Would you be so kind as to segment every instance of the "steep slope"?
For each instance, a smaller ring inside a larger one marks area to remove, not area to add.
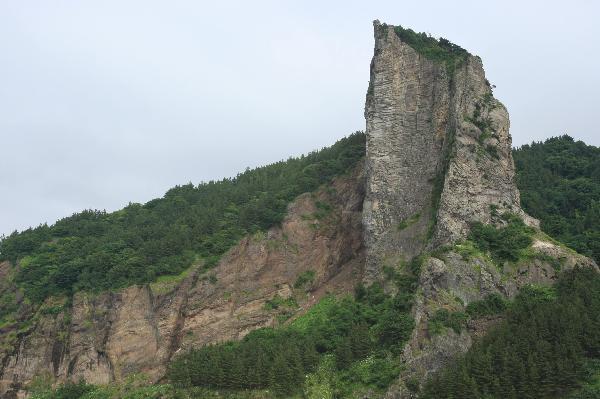
[[[519,147],[513,151],[517,170],[517,184],[520,190],[523,208],[541,221],[541,228],[551,236],[581,253],[593,258],[596,262],[600,262],[600,148],[577,141],[566,135]]]
[[[536,221],[526,216],[520,209],[519,194],[514,182],[514,165],[512,160],[508,113],[503,105],[494,99],[480,59],[451,44],[446,49],[430,37],[426,45],[438,47],[443,60],[428,58],[400,38],[407,30],[375,21],[375,54],[371,63],[371,77],[365,109],[367,144],[367,193],[364,209],[365,240],[368,252],[366,273],[370,279],[377,279],[380,263],[400,257],[404,259],[413,257],[425,249],[455,242],[466,236],[471,222],[491,223],[492,205],[497,212],[510,211],[524,217],[530,225],[536,225]]]
[[[366,172],[367,184],[363,216],[367,254],[365,277],[367,282],[383,281],[386,267],[402,270],[407,262],[418,256],[421,264],[418,293],[413,310],[416,328],[404,352],[406,367],[398,384],[390,389],[388,397],[413,397],[419,384],[432,372],[443,366],[458,353],[466,351],[475,336],[485,332],[490,320],[453,320],[451,315],[462,315],[468,304],[484,299],[491,294],[513,297],[522,286],[533,284],[551,285],[560,270],[582,265],[595,267],[594,262],[551,241],[538,229],[539,223],[521,210],[512,156],[507,109],[494,98],[480,59],[444,39],[437,39],[374,21],[375,49],[371,67],[371,78],[365,108],[367,144]]]
[[[201,264],[194,266],[177,278],[163,279],[151,284],[133,286],[125,289],[95,294],[80,292],[75,294],[70,305],[62,299],[50,298],[31,316],[26,327],[15,333],[13,349],[7,347],[2,363],[0,383],[0,397],[11,398],[24,395],[28,383],[37,378],[60,382],[82,379],[98,385],[120,380],[133,373],[144,373],[154,380],[162,377],[166,366],[173,354],[186,348],[240,338],[255,328],[275,325],[311,306],[327,292],[336,293],[350,292],[361,278],[364,261],[362,239],[361,212],[364,188],[362,165],[357,165],[349,175],[341,177],[316,192],[302,195],[289,205],[287,214],[280,226],[246,237],[226,253],[215,268],[206,270]],[[311,277],[303,285],[295,284],[302,273]],[[277,307],[267,305],[280,299],[289,305]],[[4,262],[2,270],[10,270],[9,264]]]
[[[316,321],[319,328],[301,337],[321,340],[308,368],[285,369],[286,356],[274,356],[267,384],[235,384],[241,370],[221,364],[218,372],[233,370],[218,383],[202,381],[188,388],[210,389],[273,388],[278,370],[287,375],[281,382],[296,381],[297,386],[280,392],[299,394],[306,369],[311,373],[304,385],[317,397],[328,395],[375,397],[415,398],[424,382],[501,321],[501,315],[471,310],[494,306],[516,297],[523,287],[552,285],[563,271],[581,267],[598,270],[594,262],[544,235],[537,221],[521,210],[511,151],[508,114],[504,106],[494,98],[480,59],[452,43],[375,21],[375,51],[366,101],[366,164],[357,161],[362,155],[362,135],[352,135],[350,146],[290,161],[292,175],[284,173],[286,164],[226,181],[213,192],[210,185],[177,187],[161,199],[112,214],[83,214],[53,228],[45,226],[4,239],[0,275],[1,344],[0,395],[9,399],[27,395],[27,385],[40,379],[55,384],[82,379],[96,385],[122,381],[131,374],[143,373],[155,382],[163,377],[170,360],[178,358],[181,382],[190,381],[186,352],[214,343],[214,361],[229,360],[239,352],[226,352],[251,331],[292,321],[329,293],[348,294],[356,287],[355,298],[343,298]],[[135,239],[148,222],[157,224],[159,234],[145,234],[142,241]],[[268,328],[255,335],[259,337],[278,334]],[[57,262],[56,254],[68,254],[63,265]],[[140,259],[149,260],[148,274],[140,264]],[[94,277],[102,289],[93,291]],[[296,346],[290,352],[300,361]],[[81,243],[89,253],[78,253]],[[296,195],[323,185],[315,192]],[[203,368],[202,357],[193,366]],[[202,256],[193,261],[195,250]]]

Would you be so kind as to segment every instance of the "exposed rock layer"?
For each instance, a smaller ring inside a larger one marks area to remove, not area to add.
[[[375,49],[371,65],[371,77],[365,108],[367,149],[366,164],[366,195],[363,213],[366,254],[365,282],[384,281],[384,267],[399,269],[418,254],[424,258],[413,312],[416,328],[403,353],[404,370],[398,381],[388,392],[388,398],[405,398],[417,396],[403,384],[407,380],[423,382],[429,374],[446,365],[448,361],[469,348],[474,338],[483,334],[497,319],[471,320],[467,329],[457,333],[449,328],[435,336],[428,331],[428,320],[440,309],[463,312],[468,304],[495,292],[511,298],[526,284],[552,284],[560,270],[580,266],[597,267],[592,261],[552,242],[538,230],[529,257],[516,263],[496,264],[484,254],[464,257],[455,245],[466,239],[474,222],[500,225],[505,223],[499,215],[509,212],[517,215],[537,230],[539,223],[521,210],[519,193],[514,180],[515,174],[507,109],[493,95],[479,58],[465,53],[462,61],[450,69],[445,62],[429,59],[401,40],[394,27],[374,21]]]
[[[312,305],[327,292],[336,293],[349,292],[362,277],[364,258],[362,240],[361,213],[364,196],[363,168],[361,164],[352,175],[338,178],[331,186],[312,194],[304,194],[289,206],[287,216],[280,227],[244,239],[227,253],[216,268],[202,273],[199,268],[193,269],[179,281],[158,283],[143,287],[135,286],[116,292],[107,292],[96,295],[76,293],[70,310],[54,315],[37,311],[30,331],[21,334],[13,350],[5,353],[0,372],[0,398],[26,397],[26,387],[35,377],[57,382],[82,379],[91,383],[102,384],[121,380],[133,373],[144,373],[155,381],[162,376],[170,358],[191,347],[233,339],[239,339],[253,329],[277,324],[282,311],[293,317]],[[264,305],[277,295],[285,299],[293,295],[299,306],[271,311]],[[314,280],[301,288],[293,287],[297,277],[305,271],[314,271]],[[325,215],[317,212],[316,201],[329,203],[332,210]],[[9,268],[5,263],[0,272]]]
[[[375,21],[375,52],[371,65],[371,78],[365,109],[367,144],[367,159],[366,164],[367,184],[363,218],[367,251],[366,279],[371,282],[381,277],[381,264],[410,259],[424,249],[455,242],[465,237],[472,222],[491,223],[492,205],[497,212],[509,210],[526,218],[528,223],[536,225],[536,221],[526,216],[520,209],[519,193],[515,185],[508,114],[504,106],[494,99],[479,58],[470,55],[453,71],[449,71],[444,63],[428,59],[399,38],[392,27]]]

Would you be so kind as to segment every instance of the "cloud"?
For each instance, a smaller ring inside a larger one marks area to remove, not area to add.
[[[344,135],[364,128],[363,109],[373,43],[371,21],[376,18],[444,36],[483,57],[489,79],[498,86],[496,94],[509,108],[515,145],[566,132],[598,146],[593,113],[600,84],[597,72],[596,38],[600,32],[594,18],[600,10],[593,2],[558,3],[548,2],[412,2],[305,1],[301,2],[113,1],[95,2],[4,2],[0,7],[0,87],[0,192],[0,234],[55,220],[86,208],[116,210],[131,201],[144,202],[160,195],[173,185],[231,176],[249,166],[257,166],[331,144]]]

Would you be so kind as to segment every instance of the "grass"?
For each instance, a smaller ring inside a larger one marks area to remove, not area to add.
[[[177,275],[164,275],[159,277],[153,282],[149,284],[152,293],[156,295],[160,295],[168,293],[174,290],[184,279],[188,277],[193,270],[195,270],[196,266],[192,266]]]
[[[325,323],[328,319],[330,311],[336,304],[336,297],[332,295],[328,295],[323,298],[313,306],[304,314],[293,321],[290,325],[290,327],[299,331],[306,331],[310,326]]]
[[[420,217],[420,213],[415,213],[415,214],[406,219],[402,221],[398,224],[398,231],[401,231],[411,226],[416,223],[419,219]]]
[[[454,74],[455,70],[465,62],[469,55],[468,51],[453,43],[444,38],[437,39],[425,33],[417,33],[411,29],[400,26],[396,26],[394,30],[396,34],[400,39],[426,58],[444,64],[447,72],[451,76]]]
[[[273,298],[267,301],[264,306],[265,310],[274,310],[282,308],[294,309],[298,307],[298,303],[294,297],[284,298],[277,294]]]
[[[451,328],[454,332],[459,333],[466,325],[468,318],[467,314],[459,311],[455,312],[451,312],[447,309],[442,308],[437,310],[433,316],[428,321],[428,332],[433,336],[443,333],[447,328]]]

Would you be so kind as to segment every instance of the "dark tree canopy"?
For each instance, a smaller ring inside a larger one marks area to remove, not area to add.
[[[541,221],[543,231],[581,253],[591,257],[600,263],[600,148],[577,141],[566,135],[548,139],[544,142],[534,143],[520,147],[513,152],[517,174],[517,184],[521,194],[521,200],[524,210]]]
[[[542,399],[561,398],[600,373],[600,274],[595,270],[588,268],[568,271],[563,274],[553,289],[532,287],[523,289],[506,312],[504,321],[471,347],[465,356],[461,357],[453,364],[437,374],[426,384],[422,397],[426,399],[463,398],[515,399],[520,398]]]

